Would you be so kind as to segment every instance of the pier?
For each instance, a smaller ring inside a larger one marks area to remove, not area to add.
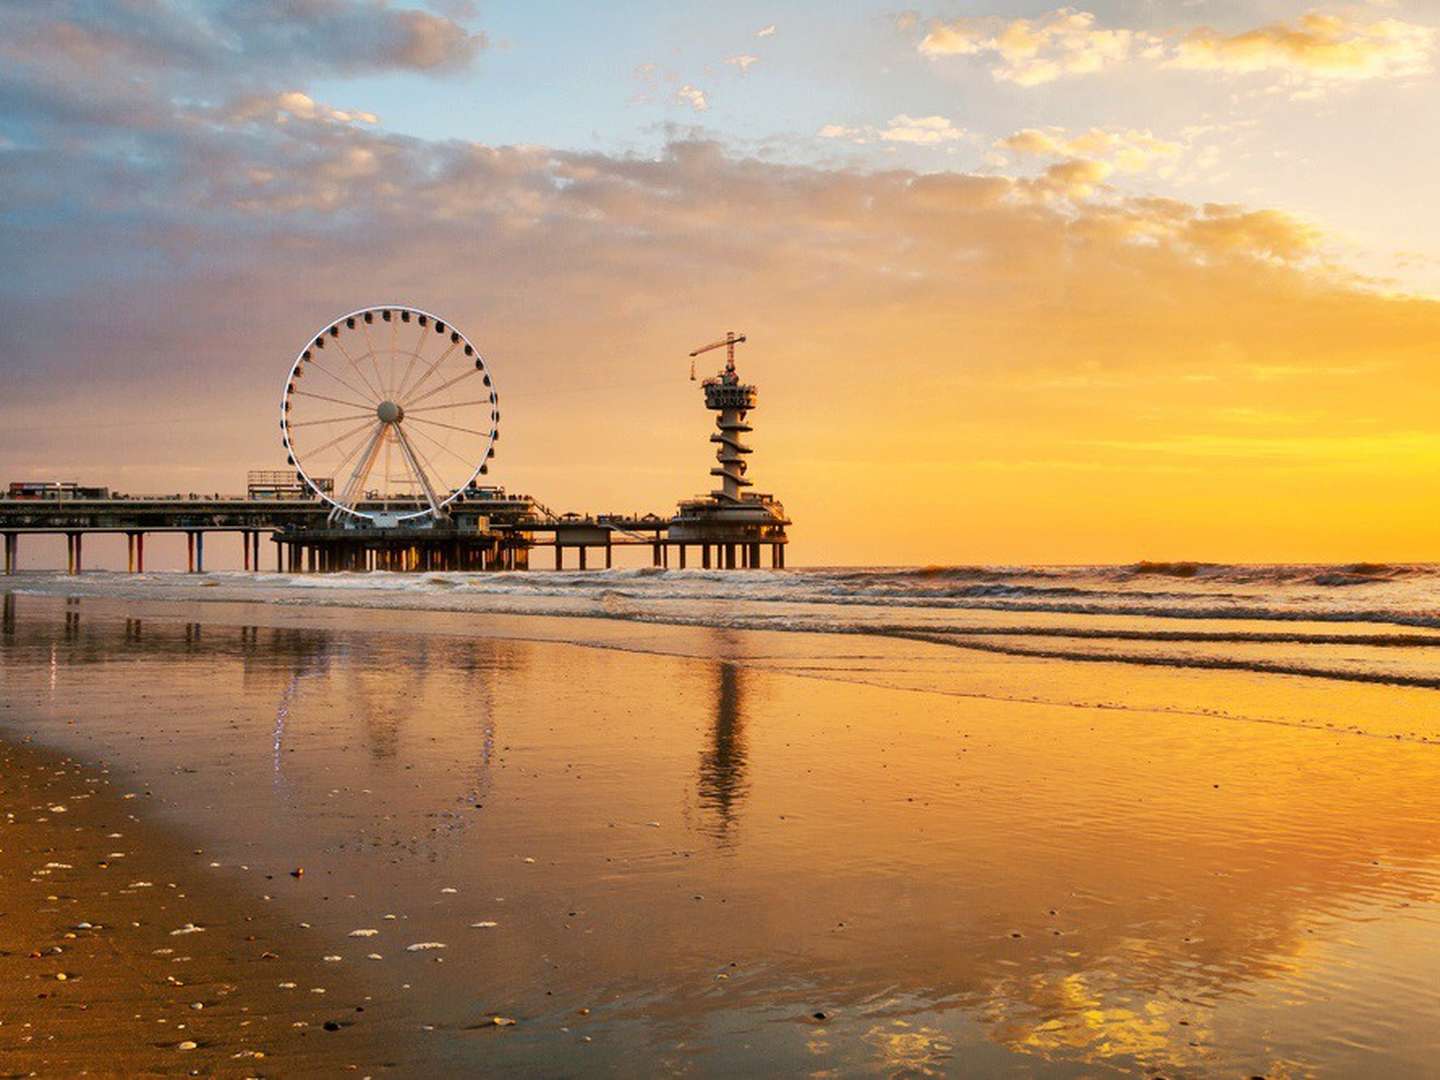
[[[145,537],[159,533],[186,535],[186,571],[204,573],[206,540],[217,532],[239,538],[245,571],[258,572],[272,564],[276,573],[472,571],[515,571],[539,568],[536,549],[552,548],[554,570],[612,568],[615,547],[648,547],[654,568],[741,570],[784,567],[789,520],[775,496],[753,492],[748,473],[748,416],[759,400],[756,386],[739,381],[734,350],[747,339],[734,333],[690,353],[692,381],[695,357],[724,347],[726,367],[701,383],[706,408],[716,414],[716,466],[709,471],[720,484],[707,494],[679,502],[677,513],[556,513],[534,498],[484,483],[499,437],[499,398],[482,355],[453,325],[414,307],[385,306],[352,311],[309,338],[288,371],[279,421],[288,468],[252,471],[242,495],[127,495],[73,483],[14,481],[0,502],[5,575],[18,571],[22,536],[64,535],[69,574],[84,572],[84,538],[98,534],[124,534],[129,573],[145,572]]]
[[[735,569],[784,566],[784,544],[762,531],[701,542],[659,515],[554,515],[528,496],[508,496],[498,489],[490,497],[463,504],[447,522],[415,528],[358,528],[331,525],[328,506],[315,499],[260,500],[241,495],[202,497],[115,497],[55,500],[0,498],[0,531],[4,540],[4,573],[11,576],[21,568],[21,539],[27,536],[60,535],[67,539],[67,572],[77,574],[84,570],[84,539],[94,535],[125,535],[128,572],[145,573],[145,537],[155,534],[185,534],[188,572],[204,573],[207,539],[218,533],[239,540],[244,570],[304,573],[347,571],[523,570],[542,567],[564,570],[611,569],[616,547],[649,548],[652,567]],[[537,558],[536,550],[547,548],[554,554]]]

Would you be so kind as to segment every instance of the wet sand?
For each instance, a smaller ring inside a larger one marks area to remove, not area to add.
[[[1414,730],[1434,727],[1420,691],[1346,685],[1312,697],[1314,681],[1187,672],[1170,684],[1083,667],[962,653],[923,643],[500,616],[16,596],[7,606],[0,666],[0,733],[108,766],[121,800],[97,783],[93,829],[146,837],[131,856],[161,860],[145,877],[204,899],[202,916],[110,891],[133,910],[102,911],[109,868],[66,889],[86,912],[56,911],[51,934],[81,921],[133,928],[135,962],[169,973],[151,951],[186,921],[213,920],[202,935],[230,1001],[264,1012],[275,1041],[218,1045],[206,1071],[248,1048],[294,1058],[275,1075],[360,1065],[361,1071],[656,1074],[1056,1074],[1426,1075],[1440,1050],[1440,757]],[[62,895],[47,879],[104,860],[65,853],[53,815],[18,866],[23,886]],[[159,1067],[187,1067],[171,1031],[135,1046]],[[29,990],[7,1006],[3,1033],[48,1016]],[[106,1066],[76,1028],[60,1069]],[[342,998],[358,1023],[333,1034],[286,1025],[339,1017]],[[324,1005],[276,993],[279,981],[328,987]],[[48,943],[38,922],[29,940],[6,939],[12,965]],[[1200,707],[1172,713],[1151,707],[1166,689]],[[244,946],[302,965],[279,977]],[[18,804],[69,796],[68,776]],[[110,806],[141,819],[109,830]],[[28,879],[52,860],[78,868]]]
[[[199,872],[207,853],[191,847],[177,830],[158,827],[146,812],[150,792],[115,781],[108,769],[11,741],[0,752],[0,896],[0,1068],[8,1075],[282,1075],[325,1070],[370,1073],[404,1060],[403,1046],[387,1054],[373,1030],[377,1004],[307,946],[305,929],[290,921],[283,894],[302,885],[277,867],[249,867],[253,888],[225,888]]]

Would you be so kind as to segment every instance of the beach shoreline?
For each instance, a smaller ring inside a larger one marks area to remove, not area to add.
[[[378,1008],[374,995],[313,955],[302,929],[291,918],[284,894],[302,885],[280,866],[248,866],[239,871],[251,885],[216,880],[205,850],[145,812],[152,793],[115,776],[107,766],[36,746],[28,737],[0,738],[0,884],[5,898],[0,928],[0,1061],[10,1074],[73,1075],[275,1075],[332,1070],[368,1074],[381,1071],[393,1059],[365,1029]]]

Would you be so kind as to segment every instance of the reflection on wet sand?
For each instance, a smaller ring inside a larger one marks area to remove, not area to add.
[[[722,845],[735,843],[732,832],[737,825],[740,807],[747,792],[746,773],[747,758],[744,709],[744,669],[733,660],[721,660],[715,664],[714,715],[710,728],[708,745],[701,751],[698,771],[697,790],[701,805],[709,814],[708,829]]]
[[[408,939],[449,942],[444,964],[404,970],[414,1021],[452,1032],[472,1022],[476,996],[525,1020],[504,1038],[453,1050],[469,1067],[668,1068],[859,1071],[906,1075],[1009,1070],[1293,1073],[1362,1071],[1383,1059],[1390,1074],[1421,1073],[1436,1051],[1440,995],[1431,977],[1440,961],[1440,759],[1432,746],[1271,725],[946,697],[788,674],[749,656],[744,635],[714,635],[707,660],[482,636],[459,615],[447,637],[358,613],[348,627],[268,626],[250,611],[228,624],[217,605],[197,634],[187,612],[157,616],[88,600],[82,610],[24,598],[8,605],[0,671],[4,725],[140,771],[160,798],[156,809],[247,865],[310,865],[328,900],[299,894],[297,914],[340,955],[350,930],[398,913]],[[814,639],[806,671],[847,663],[829,639]],[[577,1043],[580,1006],[591,1043]]]

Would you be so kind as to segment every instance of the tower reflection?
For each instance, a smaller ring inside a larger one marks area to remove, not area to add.
[[[734,843],[734,830],[738,822],[740,806],[748,791],[744,708],[745,672],[739,664],[729,659],[716,663],[715,708],[708,746],[700,753],[697,789],[702,810],[708,811],[707,830],[726,846]]]

